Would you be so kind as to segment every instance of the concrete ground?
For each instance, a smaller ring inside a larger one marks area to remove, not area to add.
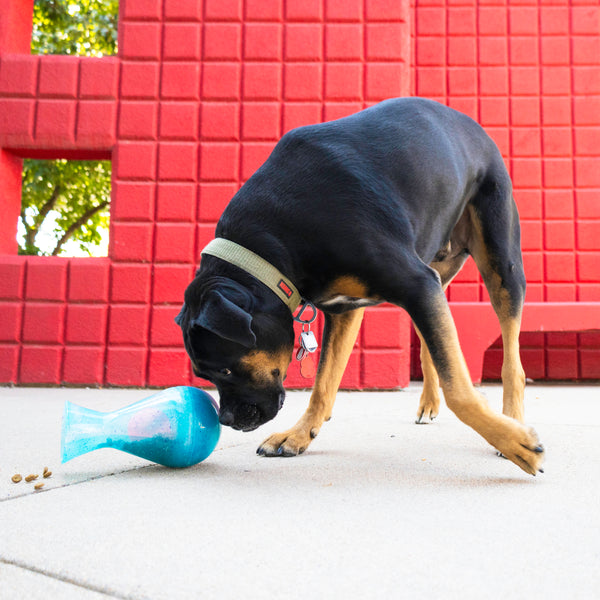
[[[284,598],[531,599],[598,599],[600,580],[600,386],[528,386],[526,393],[526,421],[535,426],[547,450],[545,473],[533,478],[502,458],[444,407],[434,425],[413,424],[421,386],[415,384],[396,393],[339,393],[333,417],[304,455],[291,459],[258,457],[254,450],[267,434],[289,427],[304,410],[309,394],[292,392],[277,420],[247,434],[224,428],[218,447],[205,462],[185,470],[170,470],[114,450],[99,450],[60,465],[59,453],[62,406],[65,399],[98,410],[113,410],[151,394],[146,390],[112,390],[0,388],[0,595],[1,599],[93,599]],[[45,465],[53,472],[42,491],[35,492],[32,484],[11,482],[13,473],[41,472]],[[501,388],[493,384],[481,388],[494,408],[500,408]]]

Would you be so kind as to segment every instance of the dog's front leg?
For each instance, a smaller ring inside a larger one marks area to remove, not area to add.
[[[259,446],[257,453],[264,456],[295,456],[304,452],[311,442],[318,434],[323,422],[330,419],[335,399],[344,371],[358,335],[364,312],[364,307],[341,314],[326,314],[321,354],[315,383],[307,410],[297,423],[289,430],[272,435]]]

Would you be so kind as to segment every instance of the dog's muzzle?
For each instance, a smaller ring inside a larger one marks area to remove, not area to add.
[[[221,398],[221,406],[219,416],[219,420],[221,424],[243,432],[253,431],[263,424],[273,419],[283,406],[285,399],[285,392],[279,392],[277,396],[272,400],[255,402],[233,401],[226,398]]]

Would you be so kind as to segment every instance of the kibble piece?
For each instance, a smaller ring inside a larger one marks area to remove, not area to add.
[[[11,478],[14,483],[18,483],[22,481],[22,477],[20,474],[16,474],[11,477],[13,478]]]
[[[44,477],[49,470],[47,466],[45,468],[44,466],[43,472]]]
[[[39,490],[43,488],[45,484],[43,483],[39,483],[34,486],[35,491],[36,490]]]
[[[27,476],[26,475],[25,480],[26,482],[30,482],[33,481],[38,478],[38,475],[36,474],[31,474]]]
[[[43,474],[43,478],[49,478],[52,474],[52,472],[48,470],[45,470]]]

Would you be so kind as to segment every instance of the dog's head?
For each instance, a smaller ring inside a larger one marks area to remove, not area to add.
[[[220,422],[239,430],[250,431],[275,417],[282,406],[285,396],[283,382],[292,357],[294,337],[292,317],[288,309],[274,294],[258,287],[250,289],[230,278],[216,277],[205,280],[198,276],[186,289],[184,305],[176,320],[182,329],[185,347],[195,374],[216,384],[220,398]]]

